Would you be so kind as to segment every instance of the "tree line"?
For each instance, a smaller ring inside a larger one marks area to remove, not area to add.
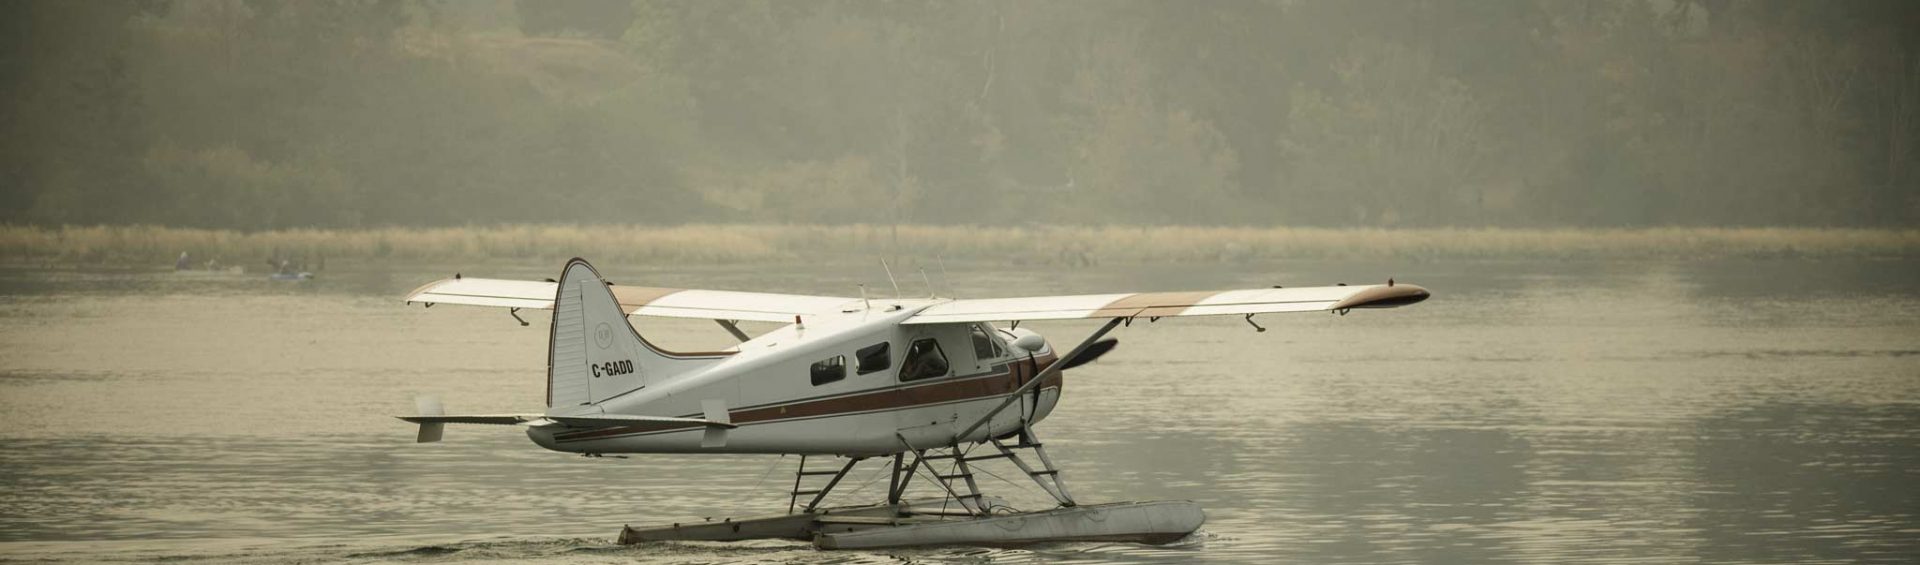
[[[0,1],[0,132],[0,222],[42,224],[145,224],[246,229],[541,223],[681,222],[1399,226],[1915,226],[1920,216],[1920,5],[1906,0],[1507,0],[985,1],[571,0],[131,0],[114,2]]]

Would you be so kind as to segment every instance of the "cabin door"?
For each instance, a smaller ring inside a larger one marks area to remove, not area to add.
[[[972,422],[959,422],[958,402],[974,395],[972,389],[975,382],[957,380],[956,376],[970,372],[975,363],[967,339],[968,324],[942,324],[915,327],[906,333],[906,341],[897,377],[902,388],[900,399],[908,408],[896,412],[899,431],[915,448],[944,446],[953,442],[959,427]]]

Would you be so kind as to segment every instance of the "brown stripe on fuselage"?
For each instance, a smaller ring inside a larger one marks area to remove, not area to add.
[[[1116,300],[1090,314],[1088,318],[1104,318],[1146,316],[1152,317],[1177,315],[1206,299],[1218,294],[1222,291],[1189,291],[1177,292],[1140,293]]]
[[[610,287],[617,301],[621,306],[624,312],[630,315],[642,307],[663,297],[683,291],[684,289],[649,287],[629,287],[616,285]]]
[[[1024,384],[1038,371],[1038,366],[1053,362],[1053,355],[1031,361],[1022,359],[1007,364],[1008,370],[984,376],[959,379],[929,379],[934,382],[813,400],[803,400],[787,404],[730,411],[731,423],[738,425],[886,410],[1004,395]],[[649,423],[558,434],[554,438],[562,442],[582,441],[651,432],[700,428],[694,424]],[[1061,387],[1063,380],[1060,372],[1055,372],[1039,386],[1044,389]]]

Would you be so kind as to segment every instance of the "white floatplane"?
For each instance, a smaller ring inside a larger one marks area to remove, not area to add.
[[[546,411],[537,414],[447,415],[436,400],[422,401],[419,414],[399,418],[419,425],[418,442],[440,441],[445,424],[523,425],[534,443],[551,450],[591,455],[638,453],[736,453],[801,455],[787,515],[622,529],[619,542],[785,538],[809,540],[821,548],[861,548],[939,544],[1002,545],[1041,541],[1106,540],[1166,543],[1197,531],[1206,517],[1190,500],[1078,505],[1033,429],[1061,401],[1063,371],[1089,362],[1115,347],[1108,333],[1137,319],[1191,316],[1263,314],[1398,307],[1426,300],[1430,293],[1417,285],[1396,284],[983,299],[877,299],[617,286],[606,281],[585,260],[573,259],[556,282],[453,277],[424,285],[405,298],[409,304],[455,304],[505,308],[552,310]],[[629,322],[632,315],[714,320],[741,342],[718,352],[671,352],[649,341]],[[1049,510],[1018,512],[980,491],[973,467],[1006,458],[1058,503]],[[884,503],[824,509],[820,503],[857,464],[870,458],[891,463],[891,481]],[[1104,325],[1063,353],[1020,320],[1105,319]],[[903,496],[915,475],[938,487],[942,498],[910,501]],[[739,330],[738,321],[784,322],[788,325],[756,337]],[[806,467],[808,456],[847,459],[826,469]]]

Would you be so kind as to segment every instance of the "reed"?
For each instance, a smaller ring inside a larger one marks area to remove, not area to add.
[[[1691,259],[1735,257],[1912,257],[1920,255],[1920,230],[1777,228],[1529,229],[1474,228],[1393,229],[1161,226],[1071,226],[1053,227],[821,225],[516,225],[446,228],[304,229],[252,232],[148,226],[32,226],[0,225],[0,256],[9,261],[145,265],[168,264],[180,251],[232,265],[261,266],[271,256],[363,261],[563,260],[576,255],[609,262],[699,264],[907,256],[1033,264],[1249,262],[1290,259]]]

